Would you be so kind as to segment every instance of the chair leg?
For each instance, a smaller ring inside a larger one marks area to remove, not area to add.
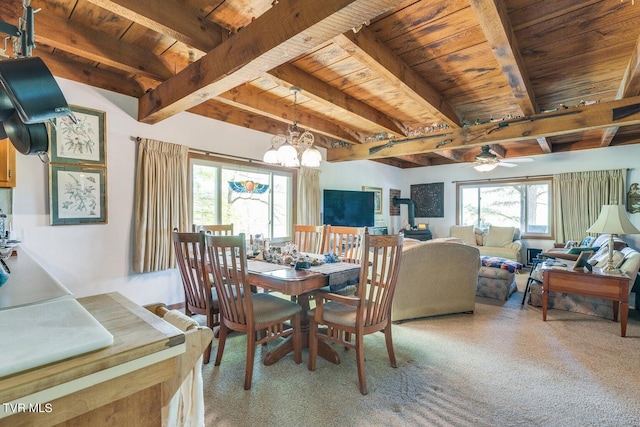
[[[301,330],[300,317],[300,312],[293,317],[293,329],[294,327],[293,336],[294,360],[296,364],[300,364],[302,360],[301,355],[302,342],[300,328]]]
[[[397,367],[397,365],[394,351],[393,346],[392,339],[391,324],[388,324],[384,331],[387,350],[389,357],[391,366],[395,368]]]
[[[530,279],[529,277],[528,280],[527,280],[521,305],[524,305],[529,288],[532,281],[531,277]]]
[[[251,332],[251,330],[247,335],[247,346],[246,359],[245,376],[244,389],[248,391],[251,387],[252,377],[254,362],[256,342],[256,335],[255,331]]]
[[[308,341],[309,354],[308,369],[311,371],[315,371],[316,367],[316,362],[318,343],[318,339],[316,335],[317,331],[317,325],[313,317],[310,317],[310,327]]]
[[[224,350],[227,334],[227,328],[224,324],[220,324],[219,329],[219,337],[215,366],[219,366],[221,362],[222,357]]]
[[[359,333],[356,333],[356,356],[358,376],[360,391],[364,395],[368,394],[366,382],[365,364],[364,349],[364,342],[363,335]]]

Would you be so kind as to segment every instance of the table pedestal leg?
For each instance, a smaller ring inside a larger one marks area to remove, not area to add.
[[[309,330],[309,320],[308,313],[310,308],[308,294],[303,294],[298,296],[298,304],[302,306],[301,317],[301,331],[302,348],[308,348],[310,331]],[[291,335],[283,343],[273,350],[269,352],[264,356],[263,361],[264,365],[268,366],[275,363],[289,353],[293,351],[293,341]],[[336,364],[340,364],[340,359],[338,353],[329,345],[322,341],[318,341],[318,355],[330,362]]]

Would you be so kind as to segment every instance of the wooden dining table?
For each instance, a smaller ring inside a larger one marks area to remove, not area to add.
[[[301,317],[302,348],[307,348],[309,343],[310,323],[308,314],[310,309],[309,300],[314,291],[329,285],[329,276],[318,272],[307,270],[297,270],[291,267],[254,260],[248,260],[247,265],[248,280],[251,286],[261,287],[287,295],[296,296],[298,304],[302,306]],[[293,344],[292,337],[288,337],[281,345],[266,354],[262,361],[266,365],[272,365],[293,350]],[[325,359],[335,364],[340,364],[340,359],[338,353],[324,341],[318,341],[318,354]]]

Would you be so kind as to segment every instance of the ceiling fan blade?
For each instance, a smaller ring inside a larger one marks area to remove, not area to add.
[[[516,167],[517,165],[517,164],[505,162],[500,162],[499,161],[498,166],[509,167],[509,168]]]
[[[507,159],[508,162],[519,163],[533,162],[534,160],[534,159],[526,157],[521,157],[519,158],[511,158]]]

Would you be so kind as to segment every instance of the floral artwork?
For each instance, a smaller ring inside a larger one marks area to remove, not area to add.
[[[99,182],[100,178],[99,174],[94,174],[62,171],[58,175],[59,213],[60,218],[93,217],[97,217],[100,208],[99,193]]]
[[[104,112],[71,106],[75,121],[69,116],[57,118],[51,132],[51,157],[53,163],[73,163],[92,164],[106,166],[104,140]]]
[[[99,168],[92,169],[73,166],[57,165],[51,165],[51,205],[52,225],[64,225],[88,223],[106,223],[105,169]]]
[[[58,142],[57,148],[59,157],[67,157],[82,158],[92,160],[97,160],[97,149],[99,144],[95,130],[97,126],[97,117],[94,117],[81,114],[76,114],[77,120],[75,124],[69,117],[65,117],[60,120],[59,127],[59,135],[62,134],[62,140]]]

